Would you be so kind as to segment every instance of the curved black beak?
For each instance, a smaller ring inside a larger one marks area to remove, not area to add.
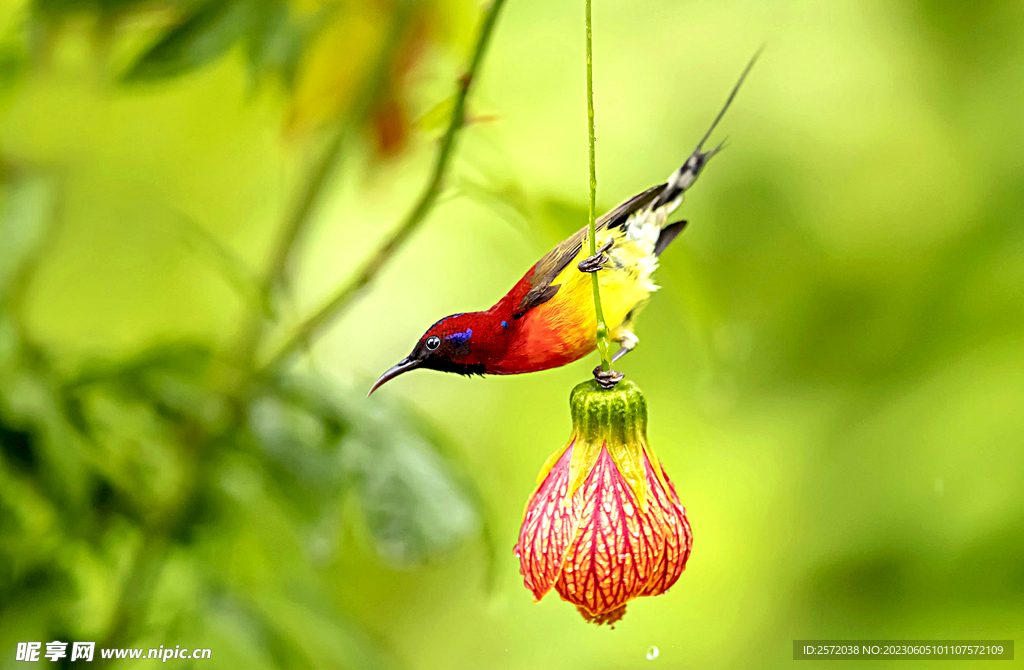
[[[406,357],[383,373],[377,381],[372,386],[367,395],[370,395],[381,386],[388,381],[406,372],[417,368],[421,365],[422,361],[416,360],[410,357]]]

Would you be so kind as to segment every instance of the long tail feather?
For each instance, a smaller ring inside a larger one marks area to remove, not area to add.
[[[668,205],[666,215],[678,206],[685,191],[690,188],[710,159],[721,151],[725,145],[724,141],[714,148],[706,152],[702,151],[703,146],[710,136],[729,108],[745,79],[764,49],[763,45],[753,56],[746,66],[723,106],[711,125],[690,156],[679,169],[672,174],[667,181],[664,189],[652,205],[652,211]]]

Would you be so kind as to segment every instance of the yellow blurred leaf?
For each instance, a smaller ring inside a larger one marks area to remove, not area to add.
[[[437,103],[421,116],[415,123],[416,129],[426,132],[432,132],[440,130],[446,126],[451,116],[455,101],[455,94]]]
[[[358,11],[346,10],[332,14],[328,25],[323,28],[300,62],[292,105],[287,123],[288,134],[303,135],[348,112],[359,87],[371,67],[388,29],[389,19],[384,13],[372,11],[372,6],[364,5]]]

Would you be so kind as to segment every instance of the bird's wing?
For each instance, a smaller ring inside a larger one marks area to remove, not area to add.
[[[560,243],[537,262],[529,279],[530,287],[513,314],[513,318],[519,318],[531,309],[551,299],[559,291],[560,284],[553,286],[552,282],[580,252],[587,237],[589,227],[584,227]],[[622,225],[632,214],[651,203],[664,189],[667,184],[660,184],[626,200],[597,220],[596,227],[598,231]]]

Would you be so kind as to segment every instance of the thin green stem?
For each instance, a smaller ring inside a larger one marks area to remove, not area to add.
[[[330,175],[339,161],[349,135],[351,120],[347,120],[336,130],[329,144],[320,157],[287,220],[276,245],[267,271],[262,284],[262,291],[269,295],[277,285],[284,280],[288,263],[302,232],[312,219],[311,214]]]
[[[585,0],[587,100],[588,105],[590,194],[589,205],[589,248],[592,256],[597,254],[596,235],[596,193],[597,185],[596,172],[595,131],[593,93],[592,40],[591,0]],[[608,372],[611,368],[610,344],[601,301],[598,272],[591,273],[596,319],[596,341],[601,360],[601,369]]]
[[[505,0],[493,0],[490,6],[486,9],[467,70],[458,80],[454,104],[448,127],[440,142],[431,176],[419,198],[397,228],[384,241],[349,281],[338,289],[317,309],[297,326],[272,355],[261,370],[269,370],[284,362],[300,347],[317,335],[322,328],[343,312],[375,277],[407,239],[425,219],[440,192],[455,147],[457,134],[465,126],[465,111],[467,96],[481,64],[499,14]]]

